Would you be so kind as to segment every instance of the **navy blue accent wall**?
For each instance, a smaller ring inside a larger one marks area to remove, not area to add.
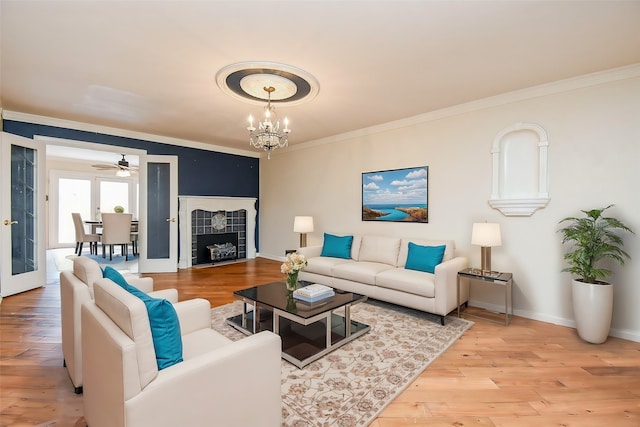
[[[91,132],[8,120],[2,120],[2,131],[28,138],[32,138],[37,135],[146,150],[149,155],[178,155],[179,195],[202,196],[250,197],[258,199],[259,195],[259,159],[255,158],[198,149]],[[257,250],[259,247],[259,222],[257,219],[255,241]],[[255,208],[259,211],[258,201]]]
[[[65,139],[127,147],[145,150],[152,155],[178,155],[179,187],[178,193],[182,195],[201,196],[259,197],[259,159],[255,158],[185,147],[136,139],[56,127],[8,120],[3,120],[3,131],[29,138],[39,135]]]

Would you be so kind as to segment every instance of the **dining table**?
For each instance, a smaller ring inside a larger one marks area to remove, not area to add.
[[[91,230],[91,234],[101,234],[97,232],[99,231],[97,230],[102,229],[103,225],[102,221],[92,220],[85,220],[84,223],[90,226]],[[136,232],[138,231],[138,227],[139,221],[137,220],[132,220],[131,223],[131,230],[132,232]]]

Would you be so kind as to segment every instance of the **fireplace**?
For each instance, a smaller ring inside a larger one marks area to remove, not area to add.
[[[212,234],[216,235],[228,233],[237,233],[236,256],[240,259],[244,258],[251,259],[256,257],[255,235],[257,210],[255,206],[257,199],[253,198],[193,196],[179,196],[179,231],[180,235],[179,268],[188,268],[198,263],[198,249],[197,244],[198,236]]]
[[[196,236],[196,260],[194,264],[216,263],[221,261],[239,259],[238,242],[238,233],[226,233],[204,234]]]

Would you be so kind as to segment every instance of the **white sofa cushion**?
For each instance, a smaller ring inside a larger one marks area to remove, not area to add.
[[[431,298],[435,297],[435,293],[434,274],[401,268],[396,268],[383,271],[376,276],[376,284],[377,286],[400,291]]]
[[[452,240],[437,240],[419,239],[403,238],[401,242],[400,247],[397,264],[398,267],[404,267],[406,263],[408,252],[408,243],[412,242],[417,245],[424,246],[435,246],[446,245],[444,255],[442,261],[443,262],[453,259],[454,255],[455,247],[455,242]]]
[[[359,254],[362,240],[362,236],[354,235],[351,250],[351,258],[356,261],[360,260],[359,259]]]
[[[319,274],[328,276],[332,275],[333,268],[339,265],[347,263],[353,263],[353,260],[339,258],[327,257],[315,257],[307,259],[308,264],[304,269],[305,272]]]
[[[391,266],[397,266],[398,255],[400,247],[401,239],[399,238],[376,236],[362,236],[358,260],[361,261],[387,264]]]
[[[332,277],[358,282],[370,285],[376,285],[376,277],[380,272],[394,268],[387,264],[362,261],[354,262],[337,265],[333,269]]]

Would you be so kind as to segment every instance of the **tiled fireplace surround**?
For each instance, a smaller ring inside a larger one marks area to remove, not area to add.
[[[256,254],[255,242],[256,214],[255,204],[257,199],[253,198],[221,197],[179,196],[179,212],[180,252],[179,268],[188,268],[196,264],[196,235],[207,234],[237,232],[239,243],[239,258],[255,258]],[[220,211],[225,212],[227,220],[227,227],[222,230],[216,230],[212,228],[211,217]]]

